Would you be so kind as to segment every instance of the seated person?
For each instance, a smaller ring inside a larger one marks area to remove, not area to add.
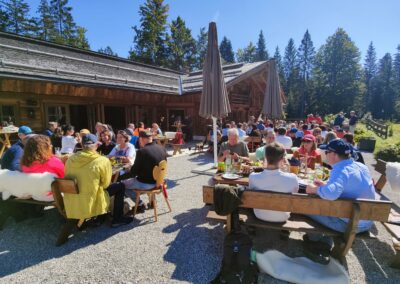
[[[61,160],[53,155],[52,150],[51,142],[49,137],[45,135],[34,135],[28,139],[25,146],[23,155],[21,159],[21,166],[22,172],[27,173],[46,173],[44,172],[52,173],[58,178],[64,178],[64,165]]]
[[[268,166],[261,172],[255,173],[251,173],[249,177],[249,188],[257,190],[272,191],[288,193],[297,192],[299,187],[298,181],[296,175],[290,173],[282,172],[280,168],[284,162],[285,150],[282,145],[276,142],[273,142],[265,146],[265,156]],[[263,220],[270,222],[285,222],[290,216],[290,212],[281,212],[269,210],[254,209],[254,213],[257,218]]]
[[[152,134],[156,136],[158,135],[162,135],[162,132],[158,124],[157,123],[153,123],[152,125],[152,129],[150,130],[154,133]]]
[[[64,194],[64,200],[67,218],[75,221],[99,216],[107,213],[109,208],[110,196],[114,196],[114,200],[113,217],[111,225],[113,227],[128,224],[133,221],[133,217],[124,217],[123,212],[125,189],[123,183],[115,183],[110,185],[112,174],[112,169],[110,161],[96,152],[98,146],[96,135],[88,134],[82,138],[82,142],[83,150],[74,154],[67,160],[65,168],[65,177],[76,179],[79,187],[79,194]],[[57,246],[65,243],[68,239],[69,232],[65,232],[65,234],[60,236],[57,242]]]
[[[25,139],[33,133],[31,129],[27,126],[21,126],[20,128],[19,126],[18,134],[19,140],[15,143],[8,149],[4,152],[3,156],[1,159],[1,169],[7,169],[13,171],[21,171],[20,164],[20,159],[22,158]]]
[[[317,146],[318,145],[319,145],[323,143],[324,139],[321,134],[322,131],[321,128],[317,127],[315,129],[314,127],[312,134],[316,139]]]
[[[43,132],[43,134],[49,137],[51,137],[54,133],[55,129],[58,127],[58,123],[56,122],[48,122],[48,126]]]
[[[137,151],[136,158],[129,174],[128,174],[131,178],[124,180],[123,182],[126,188],[126,194],[131,197],[133,201],[136,201],[136,195],[133,189],[149,190],[155,188],[156,182],[153,177],[153,168],[159,164],[163,160],[167,160],[167,157],[165,149],[154,141],[153,140],[151,131],[140,131],[139,134],[139,139],[140,149]],[[144,211],[144,205],[141,200],[138,205],[139,211]]]
[[[293,157],[297,158],[306,163],[308,168],[314,169],[315,168],[315,164],[322,164],[322,160],[321,155],[318,149],[317,148],[316,141],[315,137],[311,134],[306,134],[302,139],[302,144],[300,148],[293,153]],[[307,159],[307,161],[304,160]]]
[[[256,159],[260,161],[264,161],[265,157],[265,146],[263,146],[256,149]],[[275,142],[275,132],[271,131],[268,131],[265,137],[266,143],[266,145],[270,144],[273,142]]]
[[[72,154],[74,150],[76,145],[79,141],[78,142],[79,138],[80,140],[79,133],[76,133],[75,137],[73,136],[75,131],[74,132],[74,127],[71,125],[65,125],[64,124],[63,129],[62,145],[61,152],[63,154]]]
[[[319,146],[325,150],[328,162],[332,167],[329,180],[326,182],[316,180],[313,185],[307,185],[306,192],[310,194],[316,194],[323,199],[331,200],[335,200],[339,198],[354,199],[375,199],[375,191],[371,176],[368,167],[351,159],[351,150],[349,145],[340,139],[331,140],[328,145]],[[329,228],[339,232],[345,232],[349,221],[348,219],[327,216],[311,215],[312,219]],[[332,244],[332,239],[315,235],[309,235],[305,240],[318,241],[322,241],[327,244],[325,251],[321,251],[322,256],[326,259]],[[360,220],[357,229],[357,233],[369,230],[374,222],[370,220]],[[315,251],[311,251],[312,254],[317,254],[320,258],[320,253]]]
[[[359,148],[355,147],[354,136],[352,133],[346,133],[342,139],[345,142],[351,145],[351,151],[352,149],[351,156],[354,160],[354,161],[359,162],[363,164],[365,164],[362,154],[358,149]]]
[[[106,130],[100,133],[100,139],[101,145],[98,146],[97,151],[103,155],[109,155],[116,145],[111,139],[111,135],[109,131],[107,130]]]
[[[138,127],[134,130],[134,134],[132,135],[139,137],[139,132],[143,130],[144,130],[144,124],[143,122],[139,122],[138,125]]]
[[[219,152],[218,156],[218,161],[220,162],[224,162],[227,156],[232,155],[233,160],[238,160],[239,158],[244,160],[248,160],[249,152],[248,148],[245,142],[239,141],[239,135],[237,129],[238,128],[232,128],[228,130],[228,141],[222,143]]]
[[[242,123],[238,123],[237,126],[238,131],[239,135],[239,138],[244,138],[242,137],[246,136],[246,131],[242,129],[243,125]]]
[[[293,147],[300,147],[302,142],[302,138],[304,137],[304,132],[300,130],[299,130],[295,133],[295,137],[293,141]]]
[[[288,136],[286,136],[286,128],[282,127],[278,128],[278,134],[275,139],[275,141],[283,145],[285,149],[291,149],[293,143],[291,138]]]
[[[134,146],[135,145],[130,144],[129,141],[130,139],[128,134],[124,131],[118,131],[117,138],[117,144],[107,156],[107,157],[111,158],[112,157],[119,157],[123,163],[128,163],[133,164],[136,154],[136,150]]]

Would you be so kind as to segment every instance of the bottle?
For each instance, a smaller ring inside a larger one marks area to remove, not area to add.
[[[232,160],[231,155],[228,155],[225,160],[225,173],[228,174],[232,173]]]
[[[314,179],[321,180],[323,179],[323,169],[321,165],[322,164],[316,163],[315,166],[315,174]]]

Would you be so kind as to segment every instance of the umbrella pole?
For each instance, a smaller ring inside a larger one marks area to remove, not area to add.
[[[217,122],[216,124],[217,119],[216,117],[212,117],[213,123],[213,142],[214,160],[214,167],[217,167],[218,160],[217,159]]]

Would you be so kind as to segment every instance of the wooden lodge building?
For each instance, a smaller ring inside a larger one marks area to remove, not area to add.
[[[15,125],[30,125],[36,132],[44,129],[49,121],[57,121],[74,125],[76,129],[87,128],[93,130],[96,122],[100,121],[110,124],[116,129],[124,129],[128,123],[143,121],[148,127],[153,122],[159,122],[161,117],[165,117],[165,122],[161,126],[163,131],[172,129],[172,117],[179,117],[191,116],[194,135],[205,135],[205,125],[212,123],[198,116],[202,87],[202,71],[184,74],[171,70],[139,63],[125,59],[19,36],[0,32],[0,121],[12,120]],[[224,66],[223,70],[228,89],[232,112],[228,118],[237,121],[247,121],[249,115],[259,115],[261,110],[269,65],[269,60],[246,64],[235,64]]]

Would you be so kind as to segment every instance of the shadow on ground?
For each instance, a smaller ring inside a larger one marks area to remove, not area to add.
[[[172,275],[172,279],[187,281],[191,283],[209,283],[215,276],[219,270],[222,253],[222,249],[223,235],[222,226],[215,227],[211,229],[201,225],[206,224],[206,215],[208,210],[207,206],[199,209],[192,209],[184,213],[182,213],[174,217],[175,223],[163,229],[163,233],[171,233],[179,231],[174,241],[167,245],[169,246],[167,253],[164,256],[164,260],[171,263],[175,263],[176,267]]]
[[[56,209],[45,210],[45,215],[39,218],[29,219],[19,223],[15,223],[9,218],[3,229],[0,233],[0,278],[30,267],[47,260],[61,257],[88,246],[95,245],[112,236],[124,231],[133,229],[140,222],[136,220],[129,225],[118,228],[111,228],[105,224],[96,228],[92,228],[79,232],[74,232],[74,234],[67,243],[60,247],[56,247],[55,244],[58,234],[63,224],[62,218],[59,214]]]

